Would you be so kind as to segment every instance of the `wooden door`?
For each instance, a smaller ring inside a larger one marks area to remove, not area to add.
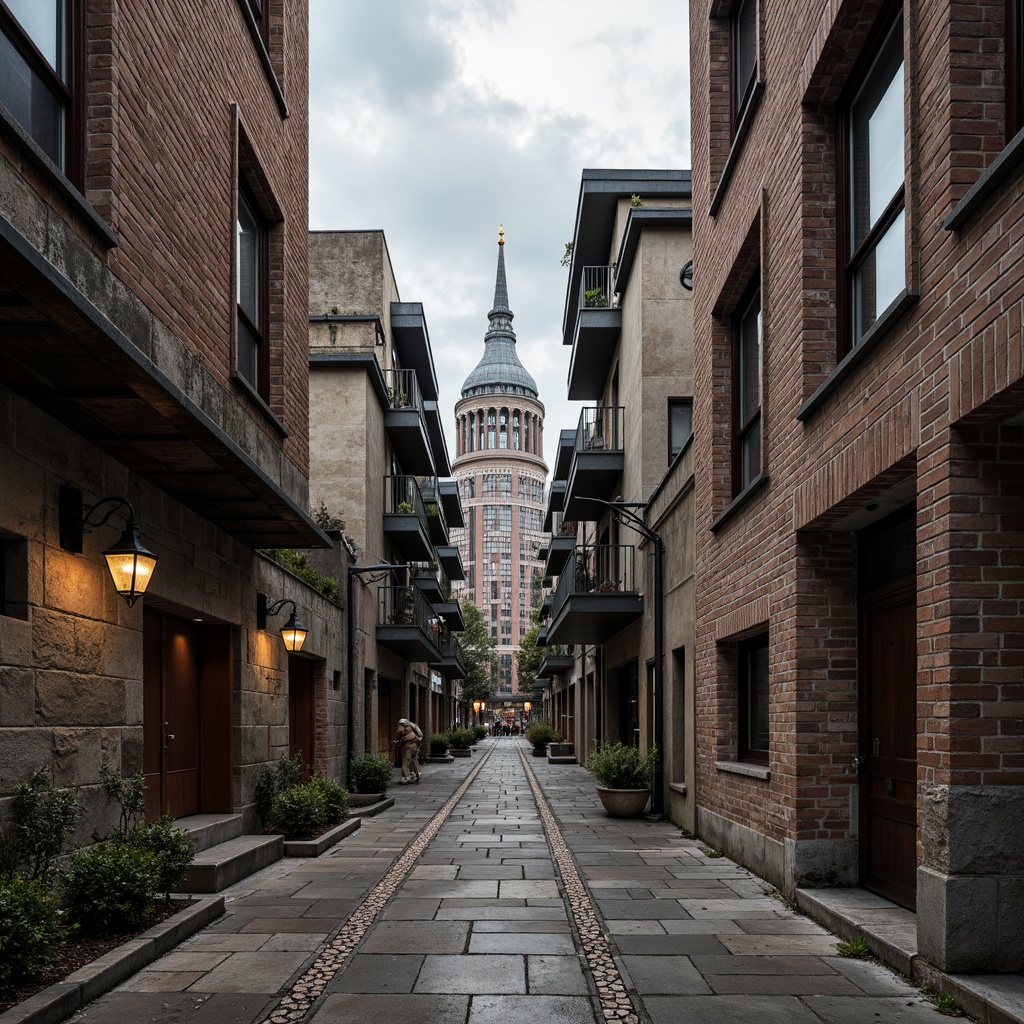
[[[633,661],[618,670],[619,723],[619,739],[625,746],[639,747],[639,704],[638,667],[637,662]]]
[[[289,750],[291,755],[299,754],[303,762],[311,768],[315,767],[315,697],[314,666],[310,660],[289,655],[288,662],[289,711]]]
[[[200,804],[200,634],[196,624],[148,610],[144,611],[144,705],[143,760],[147,788],[146,799],[147,819],[164,814],[180,817],[198,812]]]
[[[390,681],[378,676],[378,752],[388,754],[393,737],[391,731],[392,698]]]
[[[917,772],[916,661],[916,611],[913,582],[903,582],[865,596],[861,603],[861,753],[864,759],[860,774],[861,838],[861,883],[867,888],[913,911],[916,905],[917,832],[916,817]]]

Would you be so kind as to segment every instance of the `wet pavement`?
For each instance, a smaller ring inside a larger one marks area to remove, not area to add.
[[[529,1024],[546,1018],[569,1024],[616,1021],[626,1024],[823,1024],[915,1024],[939,1020],[932,1003],[881,964],[837,957],[836,938],[774,897],[766,883],[664,822],[610,819],[600,807],[592,778],[579,766],[549,765],[515,737],[482,742],[471,759],[424,767],[421,785],[393,787],[396,804],[318,860],[283,860],[227,890],[226,915],[75,1016],[76,1022],[238,1024],[406,1019],[422,1024]]]

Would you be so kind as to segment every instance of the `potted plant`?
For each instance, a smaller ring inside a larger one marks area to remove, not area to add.
[[[471,757],[471,746],[474,741],[474,734],[470,729],[454,728],[449,735],[449,744],[451,754],[456,757]]]
[[[643,756],[639,749],[616,742],[592,751],[587,760],[586,767],[598,782],[597,792],[608,815],[612,817],[635,817],[641,814],[650,798],[653,774],[658,755],[657,748],[652,746]]]
[[[450,736],[449,732],[442,732],[431,735],[429,742],[429,763],[448,763],[451,759],[449,754]]]
[[[413,507],[411,503],[404,501],[398,503],[396,512],[399,514],[411,514],[413,511]]]
[[[350,795],[349,800],[351,806],[367,806],[378,802],[384,798],[386,789],[392,779],[392,765],[390,759],[382,754],[366,754],[352,759],[349,768]]]
[[[531,754],[535,757],[544,757],[547,753],[547,744],[561,742],[562,735],[558,732],[546,721],[536,721],[526,728],[525,736],[533,749]]]

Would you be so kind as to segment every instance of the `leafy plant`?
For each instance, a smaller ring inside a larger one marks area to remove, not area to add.
[[[129,776],[124,776],[120,770],[113,768],[105,755],[100,767],[101,783],[106,796],[120,807],[119,830],[121,837],[126,837],[131,829],[139,824],[145,809],[145,784],[143,772],[140,770]]]
[[[56,949],[64,939],[65,933],[62,914],[55,896],[51,895],[42,883],[15,876],[0,880],[0,993],[6,992],[20,984],[29,981],[45,966],[52,961]]]
[[[53,863],[60,856],[80,814],[77,789],[69,787],[57,788],[52,783],[48,769],[41,768],[34,772],[28,782],[17,784],[10,808],[9,826],[4,857],[9,875],[19,866],[25,866],[30,878],[46,882]]]
[[[333,514],[323,500],[320,500],[316,508],[312,509],[311,511],[318,526],[325,530],[344,530],[345,526],[344,520],[339,516]]]
[[[471,728],[475,739],[472,741],[475,743],[487,737],[488,731],[486,727],[482,725],[475,725]]]
[[[619,742],[603,746],[591,752],[586,763],[586,768],[595,778],[601,787],[615,789],[643,789],[650,788],[658,755],[657,748],[652,746],[645,755],[641,755],[639,749]]]
[[[254,792],[254,803],[256,812],[261,824],[264,828],[268,825],[272,806],[279,795],[300,783],[307,767],[302,760],[301,754],[297,752],[289,757],[281,759],[273,765],[267,765],[262,768]]]
[[[195,856],[195,844],[192,836],[187,830],[174,826],[172,817],[166,814],[152,823],[139,825],[132,829],[122,840],[130,847],[151,854],[155,859],[157,874],[157,891],[162,892],[166,901],[170,901],[170,895],[184,879]]]
[[[439,515],[439,505],[435,502],[430,502],[426,504],[426,512],[428,517],[433,518],[437,518]]]
[[[322,776],[316,776],[305,785],[318,793],[323,802],[324,812],[324,823],[333,825],[342,821],[347,813],[349,806],[349,795],[347,790],[336,781]]]
[[[542,750],[550,743],[556,743],[562,741],[562,735],[554,729],[550,723],[542,720],[538,720],[530,724],[526,729],[525,736],[528,742],[536,749]]]
[[[103,841],[84,852],[71,855],[69,866],[61,871],[59,881],[61,900],[70,920],[86,934],[107,934],[121,932],[138,926],[151,907],[160,882],[160,869],[155,855],[122,842]]]
[[[474,735],[473,731],[469,729],[455,728],[449,734],[449,742],[452,749],[462,750],[469,749],[474,741]]]
[[[367,754],[353,758],[349,766],[349,782],[353,792],[362,794],[384,792],[392,779],[392,765],[388,757],[382,754]]]
[[[940,994],[935,997],[936,1008],[939,1012],[947,1016],[960,1017],[964,1016],[964,1011],[956,1001],[953,996],[946,994]]]
[[[396,510],[398,514],[411,514],[413,511],[413,507],[411,503],[404,501],[398,503]]]
[[[722,850],[714,848],[704,853],[704,856],[709,859],[717,859],[722,858],[726,855]]]
[[[450,742],[450,736],[448,732],[434,733],[430,738],[429,743],[430,756],[435,757],[444,757],[448,750]]]
[[[307,555],[290,549],[260,549],[260,553],[274,561],[327,598],[337,604],[340,600],[340,593],[338,579],[321,575],[313,565]]]
[[[564,253],[560,261],[561,266],[566,267],[571,266],[574,243],[571,241],[565,243],[565,248]]]
[[[631,207],[638,207],[643,205],[643,202],[639,194],[631,194]]]
[[[282,833],[287,839],[303,839],[311,837],[313,832],[326,822],[326,813],[324,797],[314,785],[307,784],[295,787],[280,794],[275,800],[271,808],[269,819],[270,828],[274,831]]]
[[[607,306],[607,300],[603,288],[599,287],[584,290],[584,305],[587,307],[603,307]]]
[[[868,959],[871,955],[871,950],[869,945],[863,936],[857,936],[848,941],[839,941],[837,944],[837,950],[840,956],[845,958],[860,959]]]

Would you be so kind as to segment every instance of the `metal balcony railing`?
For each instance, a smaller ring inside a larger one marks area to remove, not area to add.
[[[575,594],[612,593],[616,592],[627,593],[635,592],[635,547],[631,545],[577,545],[558,580],[553,597],[553,610],[560,608],[568,597]]]
[[[418,516],[422,525],[426,527],[427,512],[416,477],[410,476],[384,476],[384,514],[414,514]]]
[[[438,520],[440,527],[440,531],[446,538],[448,534],[447,523],[443,505],[441,501],[437,477],[417,477],[418,482],[428,518]]]
[[[623,450],[624,438],[624,408],[620,406],[598,406],[583,408],[578,424],[575,447],[577,452],[619,451]]]
[[[442,630],[439,646],[441,653],[443,659],[454,659],[462,661],[462,649],[456,636],[446,630]]]
[[[418,627],[428,634],[435,645],[439,641],[441,630],[441,623],[432,608],[415,587],[387,587],[379,587],[378,598],[378,625],[409,626]]]
[[[384,374],[387,391],[389,409],[407,409],[422,410],[423,403],[416,373],[414,370],[400,369],[385,369]]]
[[[614,267],[608,266],[584,266],[579,295],[579,308],[613,308],[613,297],[612,284],[614,272]]]

